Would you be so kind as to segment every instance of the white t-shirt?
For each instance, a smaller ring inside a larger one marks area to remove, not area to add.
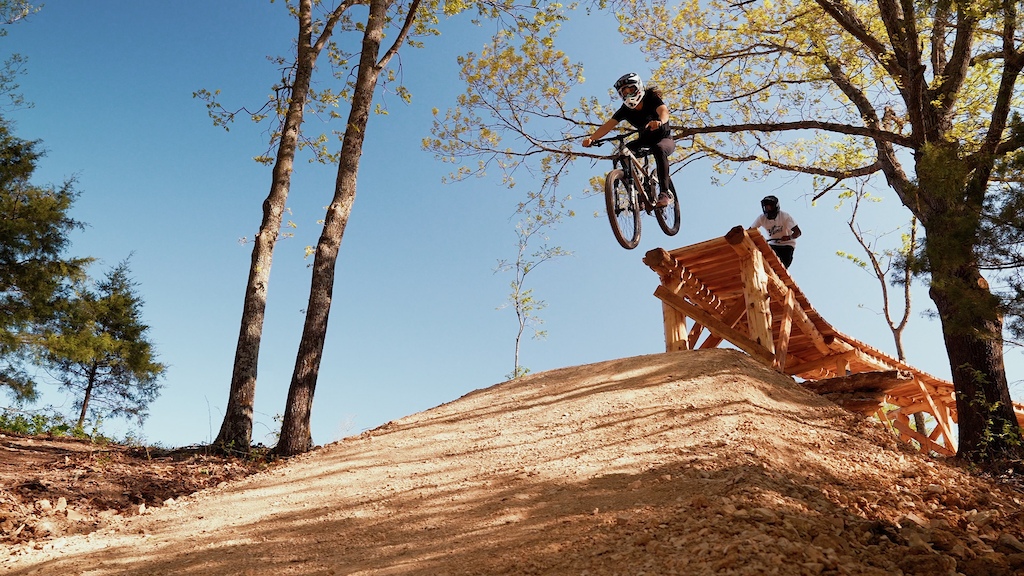
[[[780,239],[784,236],[791,236],[793,232],[793,228],[797,227],[795,220],[786,212],[780,210],[775,219],[770,219],[762,213],[755,220],[751,226],[752,228],[763,227],[768,233],[767,238],[768,244],[791,246],[796,246],[796,240],[792,239],[785,241]]]

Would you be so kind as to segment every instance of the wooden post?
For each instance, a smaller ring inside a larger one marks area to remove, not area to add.
[[[743,285],[743,292],[746,308],[750,337],[774,357],[775,351],[774,339],[772,335],[772,317],[769,303],[768,276],[762,254],[747,236],[746,231],[737,225],[726,235],[726,239],[740,257],[740,274]]]
[[[666,304],[662,302],[666,347],[666,352],[670,352],[686,350],[690,349],[685,316]]]
[[[792,291],[787,291],[784,302],[778,337],[775,343],[775,364],[778,369],[784,371],[786,365],[789,342],[792,324],[793,311],[796,304],[794,295]]]

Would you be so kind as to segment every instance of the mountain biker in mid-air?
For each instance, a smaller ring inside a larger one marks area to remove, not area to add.
[[[622,120],[626,120],[639,131],[639,137],[626,145],[636,154],[640,148],[650,148],[655,159],[657,168],[659,188],[658,207],[663,207],[671,204],[671,196],[668,192],[669,172],[669,155],[675,150],[675,142],[670,133],[668,124],[670,116],[669,110],[663,101],[660,92],[654,87],[645,88],[639,75],[631,72],[619,78],[613,86],[624,102],[614,115],[581,142],[584,147],[588,147],[612,130]]]

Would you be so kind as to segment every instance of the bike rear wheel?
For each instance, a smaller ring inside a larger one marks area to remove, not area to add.
[[[637,196],[631,189],[621,168],[608,173],[605,184],[606,209],[613,233],[621,246],[627,249],[634,249],[639,243],[641,232],[641,214]]]
[[[655,214],[659,225],[665,234],[669,236],[674,236],[680,230],[680,223],[681,211],[679,203],[679,199],[671,179],[669,179],[667,188],[671,197],[672,203],[664,207],[660,207],[655,210]]]

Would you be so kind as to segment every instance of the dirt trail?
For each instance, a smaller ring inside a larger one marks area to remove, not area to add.
[[[455,401],[328,446],[263,473],[115,521],[98,532],[0,548],[0,574],[109,575],[446,575],[549,574],[553,575],[856,574],[998,575],[1024,574],[1024,516],[1020,492],[1010,485],[993,483],[908,451],[879,427],[842,410],[733,350],[711,350],[644,356],[546,372],[476,391]]]

